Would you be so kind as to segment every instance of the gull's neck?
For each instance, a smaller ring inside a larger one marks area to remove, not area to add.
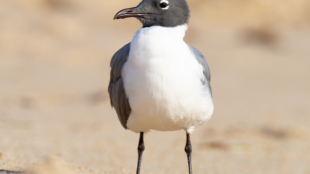
[[[154,26],[142,28],[136,32],[136,36],[139,35],[146,35],[150,36],[151,35],[155,37],[168,38],[183,39],[185,35],[186,29],[187,31],[188,26],[187,24],[183,24],[175,27],[170,27]]]

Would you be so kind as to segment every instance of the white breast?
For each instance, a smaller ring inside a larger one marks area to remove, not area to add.
[[[142,28],[137,32],[132,41],[128,61],[124,64],[122,75],[126,92],[132,111],[127,123],[127,127],[134,132],[146,132],[150,130],[169,131],[184,129],[190,131],[202,124],[211,117],[213,110],[213,104],[211,95],[200,80],[203,79],[203,69],[196,59],[186,43],[183,40],[187,25],[171,28],[156,26],[148,28]]]

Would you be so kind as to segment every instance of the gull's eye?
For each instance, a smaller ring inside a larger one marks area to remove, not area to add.
[[[160,5],[160,6],[163,10],[167,10],[169,7],[169,2],[166,0],[162,0],[159,5]]]
[[[163,3],[160,3],[160,7],[163,8],[165,8],[169,5],[165,2],[161,2]]]

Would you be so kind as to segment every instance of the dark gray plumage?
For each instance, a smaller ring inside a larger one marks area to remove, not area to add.
[[[182,0],[169,0],[169,10],[162,10],[160,6],[160,1],[158,0],[144,0],[144,1],[140,3],[137,9],[139,11],[143,12],[147,12],[149,13],[142,18],[137,18],[142,22],[143,26],[143,27],[158,26],[172,27],[188,23],[189,15],[189,9],[186,1]]]
[[[202,65],[203,69],[204,76],[207,78],[202,80],[205,85],[207,85],[210,91],[210,92],[212,96],[212,89],[210,83],[211,79],[211,75],[209,67],[203,55],[200,51],[195,48],[191,46],[189,46],[189,47],[196,57],[196,60]]]
[[[131,112],[131,108],[129,104],[128,97],[127,99],[126,95],[123,82],[121,75],[123,66],[126,61],[127,61],[130,49],[130,43],[129,43],[116,52],[112,58],[110,65],[111,69],[110,76],[110,81],[108,89],[109,94],[112,107],[114,107],[117,113],[119,119],[122,125],[126,130],[127,128],[126,124]]]
[[[143,27],[159,26],[168,27],[173,27],[181,25],[188,23],[188,22],[190,15],[190,11],[187,2],[184,0],[170,0],[166,2],[161,2],[161,0],[143,0],[137,7],[133,8],[126,9],[116,14],[115,19],[118,19],[130,17],[136,17],[143,25]],[[164,5],[161,3],[166,3],[166,5],[162,6]],[[165,9],[165,8],[170,8],[166,10]]]

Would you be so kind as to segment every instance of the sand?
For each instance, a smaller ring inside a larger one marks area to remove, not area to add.
[[[57,173],[62,174],[132,174],[136,171],[138,135],[122,128],[114,111],[110,106],[107,90],[109,75],[109,62],[113,54],[122,46],[129,42],[134,34],[141,26],[137,20],[133,19],[112,21],[113,17],[120,9],[137,5],[139,0],[126,1],[122,0],[111,1],[53,0],[5,0],[0,2],[0,169],[31,172],[37,174]],[[186,42],[200,50],[205,56],[211,69],[215,112],[211,120],[199,128],[192,134],[193,154],[193,170],[195,174],[238,174],[242,173],[259,174],[310,174],[310,91],[310,29],[309,16],[310,2],[306,0],[289,0],[284,2],[279,0],[189,0],[192,13],[188,31],[185,38]],[[185,131],[163,132],[152,131],[145,136],[146,150],[143,157],[141,174],[188,173],[185,151]]]

